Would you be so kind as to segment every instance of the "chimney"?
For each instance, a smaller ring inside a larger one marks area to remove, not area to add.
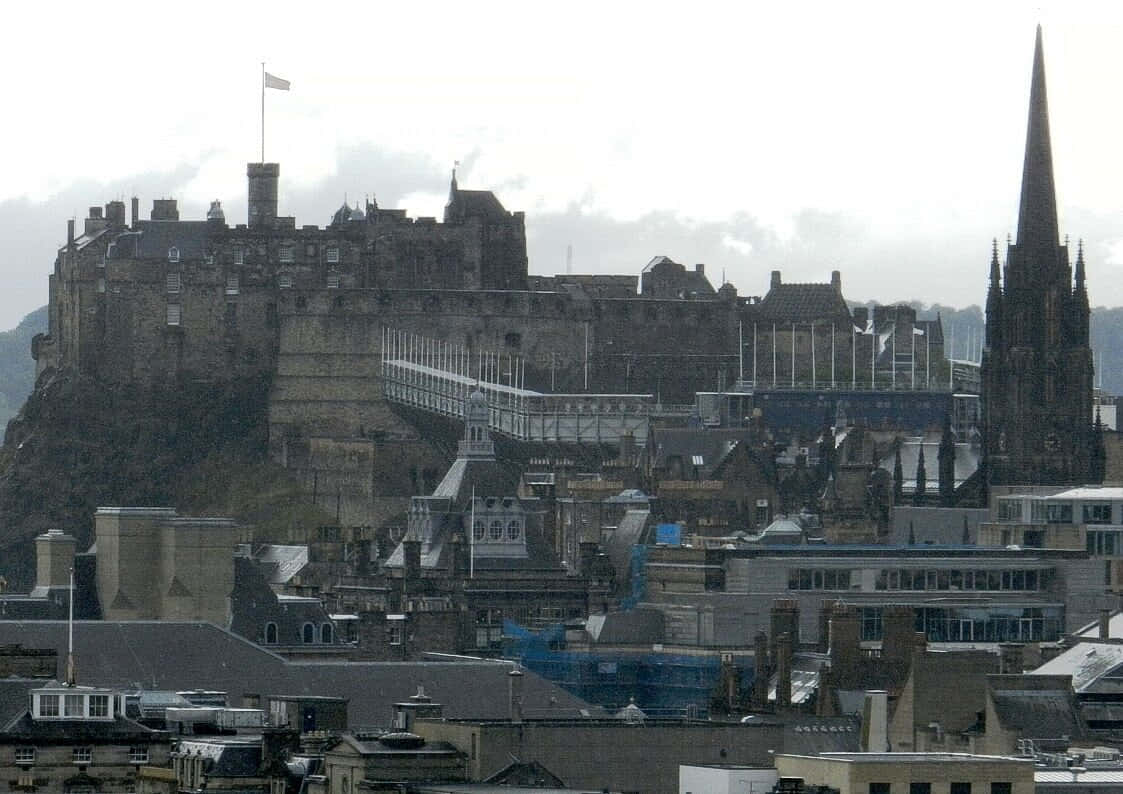
[[[792,645],[792,635],[785,632],[779,636],[777,643],[777,657],[776,661],[777,675],[777,695],[776,702],[777,708],[790,706],[791,702],[793,652]]]
[[[889,750],[888,742],[887,715],[887,692],[882,690],[873,690],[865,693],[861,731],[861,740],[860,751],[865,752],[874,752],[883,753]]]
[[[999,672],[1002,674],[1012,674],[1021,675],[1024,671],[1024,663],[1023,659],[1024,647],[1021,643],[1000,643],[999,647],[1000,667]]]
[[[67,220],[67,243],[68,247],[73,247],[75,238],[75,219],[72,218]]]
[[[771,272],[770,288],[774,289],[778,288],[781,284],[781,273],[778,269]]]
[[[120,228],[125,226],[125,211],[124,202],[117,200],[109,201],[105,206],[105,218],[110,226],[116,228]]]
[[[1099,639],[1108,639],[1110,636],[1110,626],[1111,610],[1106,608],[1100,610],[1099,620],[1098,618]]]
[[[421,541],[411,533],[402,541],[404,561],[403,578],[408,590],[410,584],[418,582],[421,578]]]
[[[51,529],[36,538],[36,552],[37,562],[36,589],[45,588],[69,588],[70,572],[74,564],[76,541],[74,537],[58,529]]]
[[[695,264],[695,271],[697,274],[704,275],[705,273],[705,266],[703,263]]]
[[[849,671],[858,669],[861,662],[860,639],[860,617],[857,607],[840,603],[835,605],[829,621],[829,652],[832,670],[843,676]]]
[[[154,221],[179,221],[179,216],[176,199],[155,199],[153,202],[153,207],[149,218]]]
[[[776,653],[775,649],[780,635],[785,633],[789,634],[791,643],[795,645],[799,643],[800,637],[800,612],[798,602],[793,599],[776,599],[773,603],[770,618],[771,655],[775,664],[776,658]]]
[[[137,222],[139,219],[139,198],[134,195],[131,199],[131,216],[130,227],[135,231],[137,227]]]
[[[831,284],[835,291],[841,294],[841,278],[840,271],[834,269],[831,273]]]
[[[513,669],[508,673],[509,689],[509,714],[510,720],[514,723],[522,723],[522,701],[523,681],[524,675],[519,669]]]
[[[768,636],[762,631],[758,631],[754,638],[754,678],[752,696],[753,709],[762,710],[767,707],[767,701],[768,685],[770,676],[769,669]]]
[[[912,607],[904,605],[888,605],[883,608],[882,617],[883,635],[881,656],[883,661],[890,662],[908,663],[911,658],[914,643],[915,623],[915,617]]]

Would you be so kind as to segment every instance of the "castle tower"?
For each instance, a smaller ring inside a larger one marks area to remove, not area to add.
[[[279,169],[279,163],[249,163],[247,167],[248,189],[248,224],[250,228],[272,228],[277,216]]]
[[[1066,484],[1092,481],[1092,355],[1088,343],[1089,315],[1082,250],[1077,258],[1075,284],[1066,244],[1060,243],[1053,175],[1041,29],[1037,28],[1016,242],[1008,245],[1004,272],[1000,276],[997,247],[992,254],[987,305],[986,344],[982,364],[982,398],[984,433],[984,461],[989,484]]]

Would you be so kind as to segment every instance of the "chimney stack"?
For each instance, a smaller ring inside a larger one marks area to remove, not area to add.
[[[136,195],[131,198],[131,218],[130,225],[131,229],[135,231],[137,227],[137,222],[139,219],[139,199]]]
[[[841,278],[840,271],[834,269],[831,273],[831,284],[835,291],[841,294]]]
[[[272,228],[277,216],[279,169],[279,163],[249,163],[247,167],[248,187],[248,224],[250,228]]]
[[[75,219],[73,218],[67,220],[67,243],[68,247],[72,248],[75,240]]]
[[[509,687],[509,714],[510,718],[513,723],[522,723],[522,701],[523,681],[524,675],[519,669],[513,669],[508,673]]]
[[[861,731],[860,751],[882,753],[889,751],[888,740],[887,692],[882,690],[873,690],[865,693]]]
[[[754,638],[754,677],[752,697],[753,709],[762,710],[767,707],[767,697],[770,672],[768,645],[768,636],[762,631],[758,631]]]
[[[781,273],[778,269],[771,272],[770,288],[774,289],[778,288],[781,284]]]

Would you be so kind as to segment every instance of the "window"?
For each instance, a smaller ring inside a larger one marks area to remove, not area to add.
[[[129,754],[129,764],[147,764],[149,761],[149,750],[147,746],[136,746],[130,747]]]
[[[990,785],[990,794],[1011,794],[1012,786],[1011,782],[992,782]]]
[[[497,519],[491,522],[489,529],[489,539],[493,541],[499,540],[502,538],[503,528],[502,522]]]
[[[290,263],[294,262],[294,248],[290,245],[282,245],[279,249],[278,257],[280,262],[285,263]]]
[[[109,695],[89,695],[89,717],[109,717]]]
[[[339,289],[341,284],[341,278],[339,273],[333,273],[327,273],[326,285],[328,289]]]
[[[291,289],[293,285],[292,276],[287,274],[282,274],[278,276],[278,287],[282,289]]]
[[[56,694],[44,694],[39,696],[39,716],[44,717],[59,716],[59,696]]]
[[[228,330],[234,330],[237,328],[238,312],[237,313],[238,304],[234,302],[227,302],[225,305],[225,323]]]
[[[84,699],[82,695],[78,694],[68,694],[64,696],[65,717],[80,717],[84,716]]]
[[[313,644],[315,641],[315,626],[311,623],[304,623],[302,631],[302,641],[306,644]]]
[[[1072,503],[1048,503],[1046,507],[1046,519],[1047,523],[1072,523]]]
[[[168,249],[168,261],[174,263],[180,261],[180,257],[179,248],[173,246]]]
[[[236,274],[228,274],[226,280],[225,295],[239,295],[239,276]]]
[[[16,764],[34,764],[36,757],[36,750],[32,747],[17,747],[15,750],[15,760]]]
[[[90,764],[92,756],[92,748],[89,746],[79,746],[72,749],[72,762],[78,764]]]
[[[102,294],[106,293],[106,280],[103,278],[98,278],[96,282],[96,289],[97,293]]]
[[[868,794],[890,794],[890,784],[886,782],[871,782],[869,785]]]
[[[337,264],[340,260],[340,255],[339,248],[333,246],[326,249],[326,261],[331,264]]]
[[[692,465],[697,466],[704,466],[704,459],[702,455],[692,455]]]
[[[233,252],[233,264],[240,265],[244,264],[244,250],[240,248],[235,248]]]
[[[507,536],[508,540],[515,541],[519,540],[521,533],[521,526],[518,520],[512,520],[508,523],[507,530]]]
[[[910,782],[909,789],[909,794],[931,794],[931,782]]]
[[[179,326],[181,323],[181,306],[178,304],[168,304],[166,310],[166,324],[169,326]]]
[[[181,290],[181,274],[178,272],[170,272],[166,274],[166,292],[169,294],[178,294]]]
[[[951,782],[949,794],[971,794],[971,782]]]
[[[1020,500],[1004,499],[1000,499],[998,505],[998,521],[1020,521],[1022,516],[1022,504]]]
[[[276,623],[272,622],[268,622],[265,627],[265,644],[276,644],[278,641],[278,631]]]
[[[333,629],[332,624],[328,623],[321,624],[320,641],[324,644],[331,644],[333,641]]]
[[[403,628],[402,621],[393,621],[388,624],[388,629],[389,645],[401,645],[403,640]]]
[[[1083,504],[1083,523],[1088,524],[1110,524],[1112,516],[1111,504]]]

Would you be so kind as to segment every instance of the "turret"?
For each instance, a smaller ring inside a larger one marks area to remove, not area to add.
[[[279,169],[279,163],[249,163],[247,167],[248,187],[248,224],[250,228],[272,228],[277,216]]]

